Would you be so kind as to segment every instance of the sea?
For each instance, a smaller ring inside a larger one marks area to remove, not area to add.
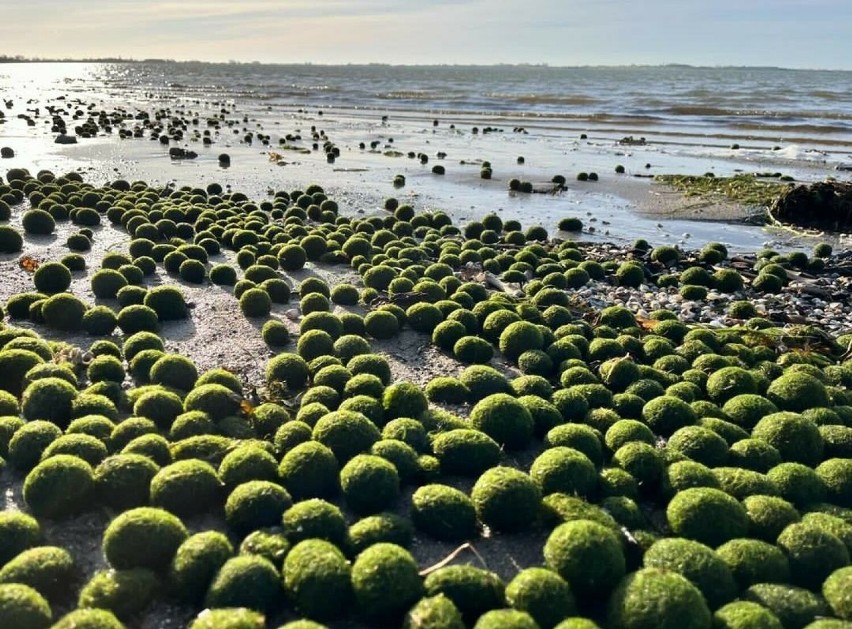
[[[497,181],[512,177],[548,179],[559,172],[571,180],[578,171],[612,172],[617,163],[638,178],[663,173],[701,174],[710,171],[720,175],[766,170],[783,172],[803,181],[845,176],[852,164],[852,72],[754,67],[698,67],[686,66],[554,67],[539,65],[457,66],[219,64],[152,60],[140,62],[0,63],[0,97],[13,103],[7,110],[7,125],[0,125],[0,138],[26,140],[33,134],[10,132],[13,115],[22,109],[28,115],[59,98],[82,107],[161,111],[164,115],[211,116],[225,111],[242,121],[243,129],[270,134],[272,147],[287,132],[322,129],[345,150],[333,173],[347,187],[346,167],[375,173],[350,181],[388,189],[396,171],[419,177],[421,172],[367,161],[355,153],[378,137],[382,149],[448,154],[448,164],[492,162]],[[482,197],[476,174],[455,175],[449,164],[440,190],[424,176],[420,191],[429,202],[444,206],[457,202],[463,212],[504,205],[505,184],[497,195]],[[143,177],[163,178],[149,145],[145,151],[62,148],[61,158],[92,161],[108,159]],[[604,193],[582,190],[566,202],[597,214],[605,207],[630,207]],[[653,220],[642,228],[668,240],[690,232],[707,233],[698,238],[711,239],[713,229],[677,224],[661,231]],[[240,153],[240,137],[223,137],[207,151],[213,169],[221,148]],[[263,182],[248,169],[234,170],[247,176],[232,183],[260,192]],[[48,149],[31,151],[33,167],[55,164]],[[321,166],[304,157],[300,165],[304,177],[322,176]],[[741,239],[736,233],[749,231],[746,227],[729,232],[731,242],[767,240],[765,231]],[[521,208],[525,216],[540,211],[528,203]],[[499,132],[489,146],[484,130]],[[607,235],[626,237],[616,225]],[[527,170],[518,170],[521,154]],[[623,223],[633,231],[636,222]]]

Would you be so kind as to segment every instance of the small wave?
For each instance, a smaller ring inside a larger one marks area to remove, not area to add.
[[[400,90],[377,94],[377,98],[385,100],[418,100],[427,101],[444,99],[446,95],[428,91],[414,90]]]
[[[590,105],[597,104],[601,101],[595,97],[581,95],[565,96],[561,96],[549,94],[521,94],[499,93],[489,93],[485,95],[488,98],[511,101],[522,104],[535,105]]]

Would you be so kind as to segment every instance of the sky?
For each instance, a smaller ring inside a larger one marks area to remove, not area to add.
[[[141,0],[29,0],[5,3],[0,24],[0,54],[48,58],[81,58],[104,57],[192,59],[201,61],[434,64],[546,63],[552,65],[617,65],[677,63],[700,65],[765,65],[800,68],[852,69],[852,3],[848,0],[274,0],[174,0],[167,2]]]

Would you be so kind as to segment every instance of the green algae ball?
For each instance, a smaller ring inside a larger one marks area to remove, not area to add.
[[[667,444],[667,450],[711,467],[724,465],[728,457],[728,446],[724,439],[709,429],[699,426],[688,426],[678,430],[672,435]]]
[[[570,447],[559,446],[550,448],[537,457],[530,467],[530,475],[541,490],[542,496],[557,492],[585,496],[590,495],[597,486],[597,471],[591,460],[583,453]]]
[[[147,507],[140,507],[126,511],[115,518],[107,527],[103,536],[103,548],[104,556],[112,567],[118,569],[146,568],[159,572],[166,570],[178,548],[188,536],[187,530],[179,518],[162,509]]]
[[[262,557],[251,555],[243,555],[228,559],[221,567],[211,583],[205,598],[205,605],[211,608],[246,608],[262,612],[269,611],[277,604],[281,591],[279,572],[270,561]]]
[[[258,288],[250,288],[241,295],[239,299],[239,303],[240,309],[244,316],[252,318],[266,316],[270,313],[272,304],[271,298],[265,290]]]
[[[178,548],[171,562],[168,577],[172,592],[181,601],[196,604],[201,602],[210,584],[225,562],[233,556],[233,547],[224,534],[217,531],[204,531],[188,537]]]
[[[78,394],[77,390],[64,379],[52,377],[36,380],[24,390],[21,403],[21,408],[24,418],[28,420],[44,420],[52,422],[59,426],[67,426],[71,418],[73,403]]]
[[[149,500],[150,488],[150,482],[160,468],[147,457],[136,454],[117,454],[104,459],[94,470],[94,483],[95,494],[100,502],[110,507],[122,510],[147,504]]]
[[[264,629],[266,626],[264,614],[245,608],[223,608],[221,609],[205,609],[189,624],[188,629]]]
[[[324,445],[315,441],[306,441],[295,446],[282,457],[279,467],[279,473],[283,485],[296,500],[300,499],[335,495],[338,489],[339,464],[333,451]]]
[[[757,394],[757,385],[751,373],[743,368],[731,366],[722,368],[710,374],[706,384],[706,390],[710,399],[721,405],[737,395]]]
[[[222,484],[214,468],[206,462],[194,458],[175,462],[160,469],[151,481],[151,504],[179,515],[200,514],[215,505],[220,498]]]
[[[466,476],[476,476],[497,465],[501,457],[501,450],[499,444],[487,435],[479,431],[465,428],[458,428],[441,433],[436,436],[432,444],[434,453],[440,462],[442,472],[446,474],[456,474]]]
[[[504,627],[512,627],[516,629],[539,629],[539,626],[530,615],[525,612],[512,609],[499,609],[495,610],[491,610],[481,615],[474,626],[474,629],[500,629]]]
[[[284,561],[282,572],[284,590],[299,612],[310,618],[318,620],[330,619],[341,615],[346,611],[352,600],[351,570],[348,562],[339,549],[329,542],[317,539],[310,539],[297,543],[287,555]]]
[[[126,334],[131,335],[142,331],[155,332],[159,327],[159,321],[156,313],[153,309],[146,306],[137,304],[124,307],[119,312],[117,318],[119,328]]]
[[[342,467],[340,474],[340,481],[342,492],[348,506],[357,513],[364,514],[372,514],[382,511],[393,503],[399,495],[400,478],[396,468],[393,464],[381,457],[367,454],[361,454],[355,456]]]
[[[771,382],[766,392],[766,397],[783,411],[800,412],[810,408],[819,407],[826,407],[830,405],[828,394],[825,385],[812,375],[801,371],[788,371]]]
[[[66,614],[52,626],[52,629],[124,629],[124,625],[112,612],[105,609],[88,609],[87,608],[74,610]]]
[[[328,413],[319,419],[313,428],[313,438],[320,443],[331,449],[339,462],[346,462],[357,454],[368,451],[373,444],[378,441],[381,435],[377,427],[363,414],[353,411],[340,410]]]
[[[427,596],[443,595],[450,599],[462,614],[465,621],[471,624],[486,611],[503,607],[505,603],[505,587],[498,575],[487,570],[469,565],[450,565],[431,572],[425,579],[423,584]]]
[[[782,629],[783,625],[774,614],[764,607],[751,601],[735,601],[716,610],[713,615],[713,626],[722,629]]]
[[[780,412],[765,416],[756,424],[751,434],[753,438],[760,439],[777,449],[784,461],[796,462],[811,466],[815,466],[821,461],[824,445],[818,428],[813,421],[795,413],[789,412]]]
[[[4,564],[23,551],[36,545],[43,538],[38,520],[29,515],[21,512],[7,510],[0,512],[0,566]]]
[[[322,499],[310,499],[295,503],[283,514],[282,523],[288,538],[295,542],[311,538],[324,539],[339,545],[344,543],[347,532],[346,523],[342,511],[336,506]]]
[[[852,461],[846,458],[831,458],[820,463],[815,470],[825,487],[827,497],[832,503],[845,508],[852,508]]]
[[[426,534],[439,540],[456,541],[468,539],[476,534],[476,511],[470,498],[460,490],[444,485],[432,484],[419,487],[412,496],[412,508],[411,517],[415,527]]]
[[[20,470],[29,470],[38,463],[44,450],[54,441],[62,435],[61,429],[54,423],[42,420],[29,421],[17,429],[9,442],[8,451],[9,462],[16,468]]]
[[[847,566],[836,570],[826,578],[822,585],[822,593],[834,613],[840,618],[847,621],[852,620],[852,566]]]
[[[77,573],[73,558],[69,552],[63,548],[52,546],[39,546],[25,550],[5,564],[0,571],[0,584],[18,583],[32,587],[49,600],[60,599],[67,591],[67,583],[72,582]]]
[[[819,616],[827,615],[830,611],[824,600],[816,594],[805,589],[785,584],[767,583],[760,583],[749,587],[745,592],[742,599],[759,604],[774,614],[785,628],[795,628],[802,627],[812,622]]]
[[[246,534],[254,530],[278,524],[281,520],[283,514],[292,504],[292,500],[288,493],[278,484],[264,480],[251,480],[238,485],[229,495],[225,504],[225,518],[228,528],[240,535]]]
[[[793,582],[799,585],[813,589],[818,588],[825,578],[835,570],[847,566],[850,562],[849,553],[846,546],[838,537],[818,526],[807,522],[790,524],[778,537],[777,544],[787,555],[790,565]]]
[[[94,488],[93,468],[84,460],[67,454],[59,454],[47,459],[32,469],[25,479],[23,489],[23,498],[31,512],[37,517],[60,518],[84,510],[90,506],[90,497]]]
[[[514,609],[528,613],[540,627],[547,628],[553,627],[563,620],[576,612],[575,600],[570,585],[554,571],[544,568],[535,567],[525,569],[519,572],[506,587],[505,595],[508,604]]]
[[[569,583],[573,591],[582,596],[608,593],[624,576],[626,571],[626,563],[620,540],[611,528],[597,522],[580,519],[561,524],[552,531],[544,545],[544,556],[547,567],[553,570]]]
[[[684,629],[709,629],[712,625],[710,611],[700,591],[686,579],[677,573],[656,568],[643,568],[624,579],[610,598],[608,606],[608,622],[609,626],[627,629],[641,629],[655,627],[676,627]]]
[[[357,605],[363,615],[374,620],[387,620],[399,618],[420,598],[423,587],[417,564],[411,555],[403,548],[394,544],[380,543],[371,546],[358,555],[352,566],[351,575],[352,587]]]
[[[451,599],[441,593],[435,596],[422,598],[408,611],[403,624],[404,629],[464,629],[465,625],[460,612]]]
[[[198,372],[194,363],[188,358],[179,354],[165,354],[152,365],[149,374],[151,382],[183,391],[191,391],[198,377]]]
[[[716,554],[729,568],[740,589],[744,590],[756,583],[773,582],[785,583],[789,580],[790,572],[789,562],[783,551],[776,546],[767,542],[755,539],[747,538],[730,540],[716,549]]]
[[[686,578],[701,591],[712,610],[732,600],[737,595],[737,586],[729,566],[710,548],[698,542],[679,538],[665,538],[654,543],[645,553],[643,559],[643,566],[674,571]]]
[[[36,270],[33,276],[33,281],[37,291],[50,295],[63,292],[69,288],[72,278],[71,273],[67,267],[60,263],[56,262],[48,262],[39,266]]]
[[[673,396],[664,395],[655,398],[647,402],[642,409],[642,419],[657,435],[666,436],[672,435],[676,430],[695,423],[697,418],[693,409],[689,404]]]
[[[366,332],[375,339],[380,340],[385,340],[395,337],[399,332],[400,324],[398,319],[393,313],[383,310],[375,310],[368,313],[364,318],[364,324]]]
[[[155,597],[160,585],[156,574],[146,569],[136,568],[127,570],[101,570],[95,573],[80,591],[78,605],[82,608],[94,608],[108,610],[121,620],[126,621],[145,610]]]
[[[146,292],[144,299],[143,304],[153,309],[157,314],[160,321],[180,320],[188,317],[188,308],[183,294],[177,287],[171,286],[158,286],[150,289]]]
[[[414,529],[410,520],[392,513],[385,512],[362,518],[349,527],[348,538],[348,549],[351,554],[357,554],[376,543],[389,543],[404,547],[411,546],[414,536]]]
[[[382,401],[386,418],[391,419],[402,417],[418,417],[428,409],[428,402],[423,390],[413,383],[404,381],[389,385],[383,392]]]
[[[499,393],[487,397],[479,401],[470,412],[470,424],[475,428],[483,432],[508,449],[517,450],[525,448],[532,438],[534,425],[532,416],[525,406],[511,395]]]
[[[527,474],[510,467],[498,466],[488,470],[478,478],[470,494],[478,517],[483,524],[496,531],[507,532],[519,531],[530,527],[535,521],[541,500],[541,493],[536,484]]]
[[[51,626],[52,614],[49,604],[39,592],[29,586],[17,583],[0,584],[0,626],[18,629],[46,629]]]
[[[307,382],[310,375],[310,371],[307,363],[303,358],[296,354],[288,353],[280,353],[270,359],[266,366],[266,380],[268,384],[276,381],[284,383],[290,391],[296,391],[303,388]]]
[[[529,350],[542,349],[544,344],[541,331],[536,324],[525,321],[515,321],[504,328],[499,337],[499,350],[510,360],[517,360],[522,353]]]
[[[669,503],[666,509],[667,521],[674,533],[681,537],[693,540],[715,547],[731,539],[745,537],[748,530],[748,519],[745,508],[736,500],[721,490],[707,487],[694,487],[678,492]]]

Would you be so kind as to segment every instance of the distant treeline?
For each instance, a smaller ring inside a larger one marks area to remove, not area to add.
[[[26,57],[22,55],[17,55],[13,56],[7,55],[0,55],[0,63],[77,63],[81,62],[94,63],[122,63],[169,62],[174,60],[160,59],[149,59],[141,60],[116,57],[94,58],[54,58]]]

